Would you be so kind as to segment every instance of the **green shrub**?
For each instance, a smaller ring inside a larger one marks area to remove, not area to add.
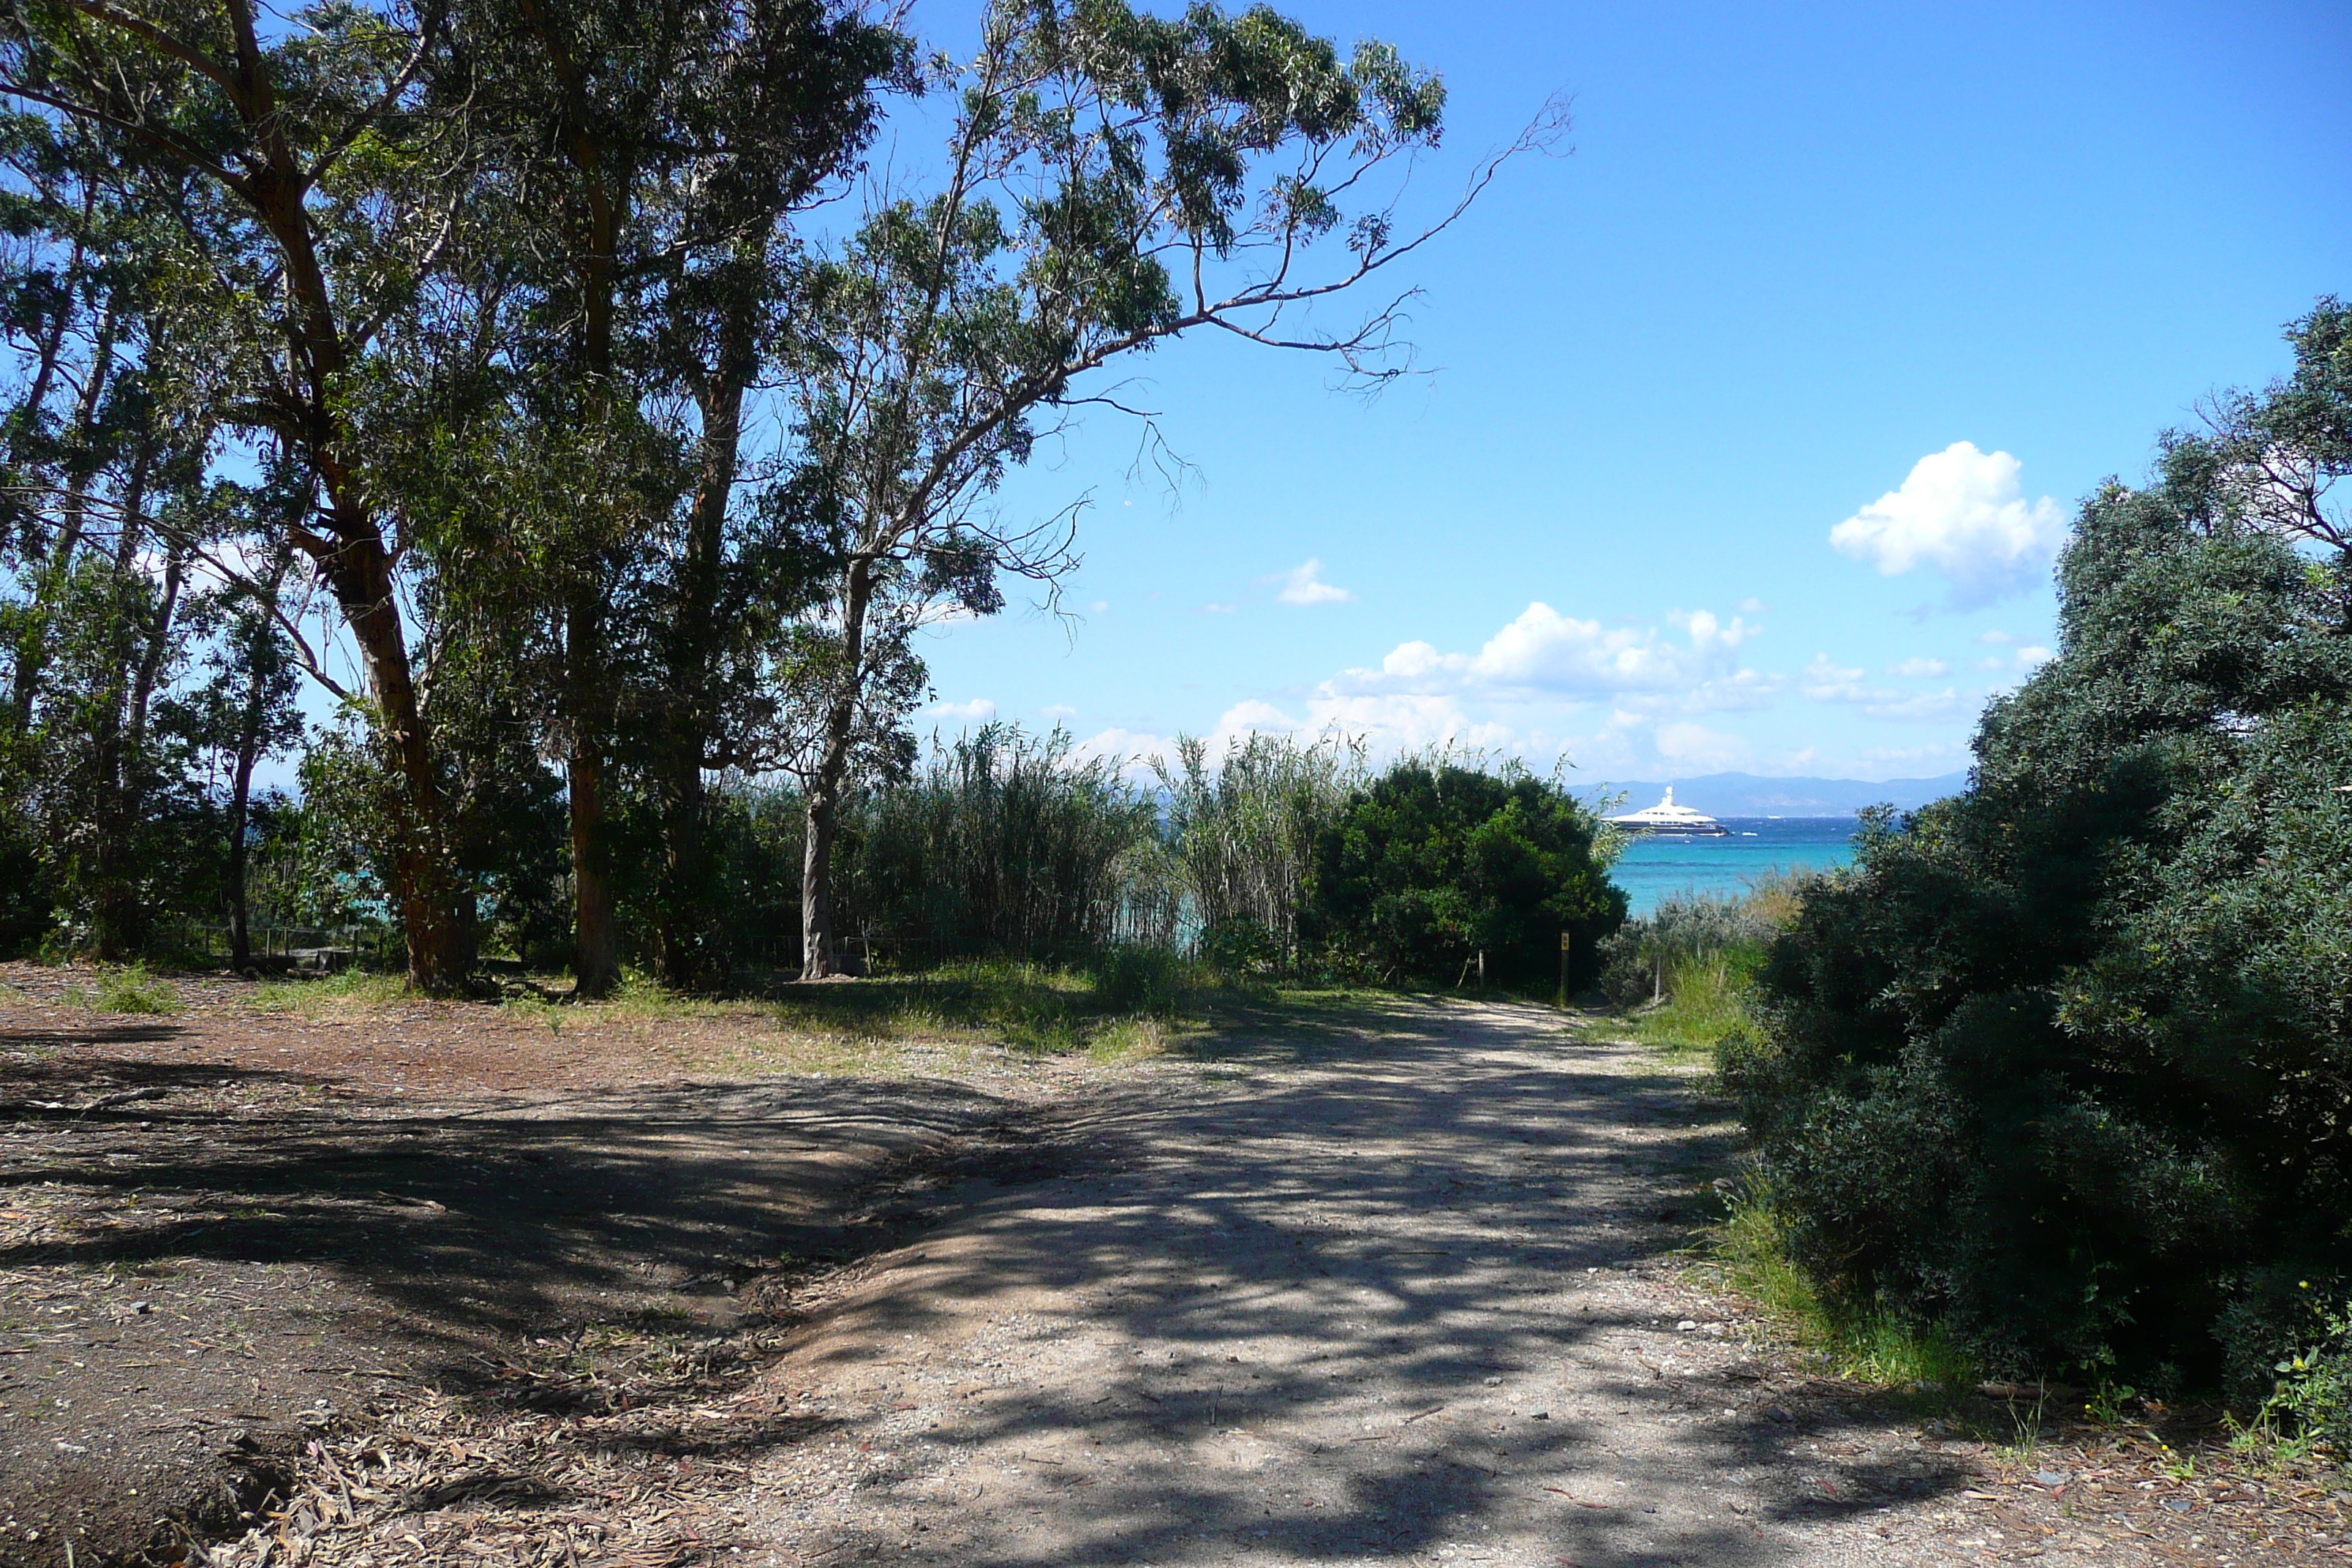
[[[1753,1181],[1731,1199],[1727,1217],[1714,1232],[1709,1253],[1729,1286],[1751,1301],[1802,1347],[1821,1355],[1836,1375],[1903,1387],[1930,1384],[1949,1390],[1971,1387],[1979,1380],[1979,1365],[1969,1349],[1939,1324],[1924,1324],[1896,1313],[1822,1293],[1810,1273],[1793,1260],[1784,1215],[1769,1187]]]
[[[1611,1002],[1621,1008],[1664,999],[1675,991],[1668,980],[1678,974],[1699,984],[1716,984],[1728,977],[1730,968],[1750,968],[1776,931],[1770,911],[1755,900],[1689,895],[1665,899],[1652,914],[1630,921],[1599,942],[1600,985]]]
[[[1388,984],[1451,988],[1474,973],[1500,987],[1552,995],[1561,979],[1561,939],[1570,940],[1570,990],[1591,984],[1597,967],[1596,944],[1623,921],[1626,896],[1606,878],[1608,839],[1597,816],[1558,784],[1507,761],[1490,771],[1479,758],[1439,754],[1403,759],[1354,794],[1318,839],[1310,902],[1301,927],[1307,946],[1335,973]]]
[[[129,1015],[166,1016],[178,1013],[182,1005],[176,990],[171,984],[152,975],[142,963],[100,970],[92,1005],[96,1011]]]
[[[2352,1278],[2352,1155],[2341,1108],[2352,1101],[2352,560],[2321,563],[2246,521],[2230,453],[2201,437],[2172,440],[2148,489],[2110,486],[2087,503],[2061,564],[2060,654],[1983,717],[1970,789],[1900,821],[1883,812],[1865,820],[1853,867],[1813,883],[1759,977],[1763,1031],[1726,1049],[1724,1073],[1762,1152],[1790,1250],[1825,1295],[1949,1323],[1998,1363],[2137,1381],[2244,1385],[2276,1342],[2278,1281]],[[2331,317],[2336,387],[2312,396],[2352,409],[2352,311]]]
[[[2339,1462],[2352,1457],[2352,1308],[2326,1299],[2306,1280],[2297,1282],[2293,1331],[2281,1334],[2277,1324],[2264,1324],[2272,1332],[2263,1335],[2252,1323],[2242,1323],[2235,1352],[2263,1354],[2259,1370],[2241,1365],[2236,1369],[2241,1381],[2259,1381],[2267,1390],[2257,1410],[2254,1428],[2271,1436],[2305,1448],[2324,1445]]]
[[[1096,969],[1095,992],[1097,1006],[1113,1013],[1164,1015],[1174,1010],[1181,980],[1181,961],[1171,950],[1158,945],[1121,944],[1106,952]]]

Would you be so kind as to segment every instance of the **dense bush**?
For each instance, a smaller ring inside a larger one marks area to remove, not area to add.
[[[1692,895],[1664,899],[1652,914],[1627,922],[1599,943],[1599,984],[1611,1003],[1621,1007],[1664,1000],[1672,994],[1676,975],[1695,966],[1746,958],[1761,951],[1777,931],[1768,901],[1754,896],[1743,899]]]
[[[1082,960],[1152,921],[1162,898],[1138,872],[1137,852],[1156,845],[1158,812],[1152,798],[1122,778],[1115,759],[1076,757],[1066,731],[1033,736],[1012,725],[991,724],[934,754],[929,765],[906,784],[864,792],[847,805],[838,884],[854,929],[909,941],[929,953]]]
[[[1834,1289],[1944,1319],[2013,1363],[2128,1367],[2144,1386],[2228,1376],[2252,1399],[2303,1328],[2305,1288],[2352,1275],[2352,571],[2264,511],[2224,433],[2168,443],[2157,483],[2139,492],[2111,484],[2086,504],[2061,568],[2061,654],[1983,718],[1970,789],[1906,819],[1869,818],[1853,868],[1813,887],[1762,975],[1766,1037],[1729,1053],[1726,1070],[1760,1144],[1796,1255]],[[2304,370],[2294,388],[2352,431],[2344,313],[2322,311],[2299,341]],[[2323,479],[2352,449],[2326,453],[2325,424],[2306,457]]]
[[[1608,879],[1600,822],[1563,789],[1510,763],[1491,770],[1446,759],[1402,760],[1353,795],[1318,838],[1305,932],[1318,959],[1337,972],[1384,984],[1451,987],[1481,972],[1487,984],[1549,994],[1559,982],[1562,935],[1572,942],[1570,986],[1589,985],[1599,967],[1597,942],[1623,921],[1626,898]]]

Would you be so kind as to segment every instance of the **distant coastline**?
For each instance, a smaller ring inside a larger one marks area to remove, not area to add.
[[[1594,804],[1621,794],[1626,798],[1610,810],[1619,811],[1656,799],[1670,784],[1679,803],[1716,817],[1850,818],[1870,805],[1889,804],[1906,812],[1964,790],[1968,783],[1965,770],[1933,777],[1876,781],[1805,777],[1769,777],[1741,773],[1723,773],[1664,780],[1605,780],[1576,792]]]

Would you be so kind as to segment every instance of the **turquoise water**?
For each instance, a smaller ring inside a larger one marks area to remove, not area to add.
[[[1856,825],[1854,818],[1720,818],[1730,836],[1719,837],[1643,836],[1633,838],[1611,876],[1628,893],[1633,917],[1650,913],[1664,898],[1685,891],[1737,896],[1747,891],[1753,879],[1774,871],[1824,870],[1849,864],[1853,857],[1851,842]]]

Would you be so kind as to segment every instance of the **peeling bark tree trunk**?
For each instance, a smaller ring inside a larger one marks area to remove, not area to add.
[[[602,679],[602,606],[593,587],[574,596],[566,615],[571,729],[567,762],[572,861],[574,889],[575,997],[591,1000],[609,994],[619,979],[619,944],[606,819],[606,767]]]
[[[835,953],[830,881],[831,858],[837,833],[839,806],[854,742],[858,694],[863,682],[865,624],[872,592],[871,563],[857,559],[849,565],[843,604],[842,668],[835,673],[836,689],[825,714],[824,741],[817,766],[806,783],[806,831],[802,887],[803,980],[817,980],[839,973]]]
[[[680,989],[706,989],[723,980],[724,959],[714,931],[703,771],[718,714],[726,518],[737,474],[744,389],[757,367],[750,321],[730,321],[718,370],[702,396],[701,465],[683,554],[677,569],[677,596],[671,635],[668,711],[664,720],[656,772],[663,821],[663,894],[656,937],[656,965],[663,984]]]

